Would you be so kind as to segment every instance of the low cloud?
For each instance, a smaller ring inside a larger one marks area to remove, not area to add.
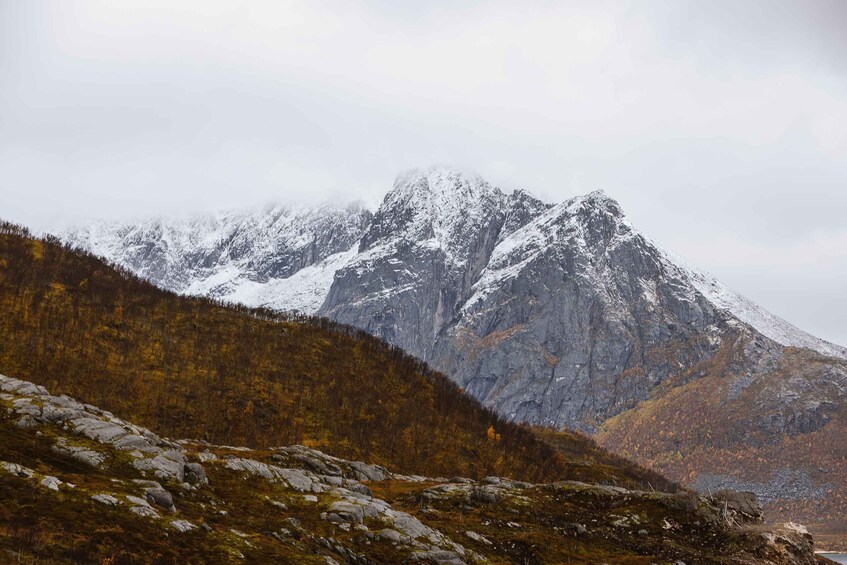
[[[524,187],[553,201],[601,187],[620,200],[638,227],[780,315],[824,337],[847,345],[847,330],[837,323],[847,312],[837,281],[846,279],[847,267],[838,249],[819,243],[839,240],[847,207],[847,34],[847,4],[841,1],[658,2],[486,3],[438,3],[410,8],[387,2],[153,1],[133,4],[100,2],[0,3],[0,215],[40,228],[102,216],[120,217],[205,210],[289,200],[345,198],[378,202],[399,170],[441,161],[471,167],[504,188]]]

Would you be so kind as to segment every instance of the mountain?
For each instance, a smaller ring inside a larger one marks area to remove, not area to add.
[[[642,235],[627,220],[618,203],[598,191],[551,206],[522,191],[505,193],[478,176],[441,167],[400,174],[379,208],[363,223],[359,240],[342,259],[313,279],[318,314],[359,328],[399,346],[448,375],[467,392],[509,420],[589,431],[603,444],[688,484],[705,488],[736,486],[755,490],[776,512],[795,513],[847,543],[847,455],[843,432],[847,416],[847,350],[807,334],[743,298]],[[105,258],[144,274],[129,263],[121,245]],[[63,240],[96,252],[97,246],[66,233]],[[281,299],[275,307],[300,308]],[[265,247],[259,232],[250,240]]]
[[[480,480],[400,475],[380,466],[337,458],[301,445],[254,449],[187,439],[175,441],[68,396],[57,396],[32,382],[0,376],[0,488],[4,494],[0,515],[0,553],[7,563],[339,563],[363,564],[380,563],[481,564],[486,563],[632,563],[667,562],[802,565],[827,562],[814,555],[811,536],[800,526],[762,527],[760,510],[751,496],[727,492],[708,497],[687,493],[656,493],[567,481],[539,485],[493,476]],[[58,374],[40,380],[64,380]]]
[[[341,268],[319,313],[378,335],[439,367],[477,398],[513,420],[593,430],[611,416],[633,407],[680,367],[688,367],[712,357],[729,336],[745,332],[774,339],[784,345],[810,347],[827,354],[847,357],[847,350],[811,337],[737,296],[710,277],[695,272],[642,236],[627,222],[618,204],[600,191],[549,207],[520,192],[507,196],[481,179],[449,171],[419,171],[399,177],[362,239],[358,255]]]
[[[0,336],[0,372],[16,375],[62,394],[68,394],[169,435],[198,438],[214,443],[251,446],[302,444],[351,459],[366,459],[400,472],[480,478],[496,473],[527,481],[578,480],[668,490],[679,488],[659,476],[605,452],[583,436],[562,432],[556,436],[557,450],[524,427],[504,420],[462,392],[452,381],[396,348],[360,330],[323,319],[285,316],[266,310],[225,306],[209,299],[179,296],[107,265],[101,259],[69,250],[54,240],[34,238],[15,226],[0,225]]]
[[[322,303],[334,272],[344,263],[370,223],[371,213],[358,205],[339,206],[327,204],[313,208],[300,206],[271,206],[249,211],[238,211],[173,221],[155,219],[133,224],[94,222],[84,228],[71,228],[61,236],[79,247],[103,257],[120,259],[117,263],[163,288],[181,293],[214,297],[251,306],[314,312]]]

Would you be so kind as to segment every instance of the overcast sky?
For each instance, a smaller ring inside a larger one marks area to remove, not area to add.
[[[273,201],[338,198],[379,202],[399,170],[442,162],[473,169],[503,189],[522,187],[553,202],[599,188],[619,200],[634,224],[647,234],[784,318],[823,338],[847,344],[847,1],[779,0],[631,2],[501,2],[475,3],[385,0],[372,2],[196,1],[97,2],[0,0],[0,216],[41,229],[94,217],[122,218],[246,206]]]

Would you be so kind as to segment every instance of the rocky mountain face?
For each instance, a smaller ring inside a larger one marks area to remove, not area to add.
[[[364,329],[402,347],[414,355],[427,360],[434,360],[435,345],[443,331],[452,324],[462,304],[468,299],[496,244],[506,217],[505,195],[482,179],[437,169],[423,173],[416,171],[399,178],[374,217],[359,246],[359,253],[337,272],[325,302],[318,313]]]
[[[128,225],[98,223],[60,234],[63,240],[117,263],[163,287],[183,293],[205,295],[245,304],[315,313],[362,328],[397,345],[448,374],[474,396],[513,420],[594,431],[603,421],[638,404],[672,376],[712,357],[728,340],[767,338],[778,345],[810,348],[829,356],[847,358],[847,350],[810,336],[737,295],[707,275],[697,272],[632,228],[618,204],[600,191],[555,205],[545,204],[523,191],[506,194],[479,177],[440,167],[401,174],[374,215],[360,207],[280,208],[171,222],[160,220]]]
[[[507,195],[477,177],[437,169],[400,176],[362,239],[358,254],[337,272],[327,297],[318,313],[365,329],[407,349],[453,377],[466,391],[510,418],[533,423],[593,430],[602,422],[648,398],[653,390],[679,371],[711,358],[726,341],[739,335],[772,337],[786,345],[809,346],[827,353],[845,356],[847,351],[807,335],[748,303],[709,277],[693,271],[637,232],[627,221],[617,203],[599,191],[550,207],[521,191]]]
[[[427,240],[395,228],[392,243],[360,248],[360,254],[339,272],[320,313],[362,327],[400,345],[451,375],[471,394],[514,420],[592,430],[598,423],[646,398],[654,387],[668,377],[675,367],[688,366],[711,355],[719,343],[721,317],[712,304],[689,287],[678,273],[670,273],[663,256],[627,224],[617,204],[599,192],[549,208],[521,193],[508,197],[477,180],[496,205],[473,207],[470,200],[455,207],[467,211],[470,220],[453,223],[470,232],[462,254],[455,254],[449,238],[437,235]],[[431,195],[438,190],[453,192],[450,180],[435,178],[422,181],[427,188],[401,181],[392,194],[412,188]],[[674,351],[669,358],[653,354],[658,347]],[[486,216],[485,229],[478,229],[473,217]],[[379,209],[374,220],[394,210]],[[442,218],[440,209],[426,217]],[[692,346],[673,348],[676,342]]]
[[[371,220],[372,213],[358,205],[339,206],[327,204],[313,208],[276,206],[172,221],[156,219],[135,223],[96,222],[61,232],[60,236],[73,245],[109,259],[163,288],[184,294],[202,295],[255,306],[313,311],[322,303],[335,269],[358,243]]]
[[[812,538],[801,525],[761,526],[761,508],[750,493],[719,492],[709,497],[688,493],[643,492],[571,481],[534,485],[493,476],[480,481],[400,475],[378,465],[340,459],[303,446],[286,446],[257,450],[190,440],[174,441],[71,397],[51,395],[43,386],[0,375],[0,486],[2,493],[0,552],[11,563],[117,562],[235,562],[480,564],[494,562],[532,563],[663,562],[806,565],[826,562],[813,554]]]
[[[361,210],[345,244],[357,238],[344,254],[344,245],[314,255],[323,259],[285,278],[263,280],[255,269],[237,274],[273,292],[275,283],[289,289],[298,276],[314,289],[311,309],[282,293],[265,303],[278,307],[300,308],[364,329],[407,350],[454,378],[467,392],[512,420],[598,432],[599,441],[688,483],[700,485],[744,484],[764,495],[772,506],[796,508],[796,500],[811,493],[833,504],[832,517],[847,509],[845,482],[825,478],[842,472],[837,454],[823,456],[829,444],[847,422],[844,374],[847,349],[810,336],[738,295],[642,235],[627,220],[618,203],[599,191],[551,206],[522,191],[505,193],[477,176],[438,167],[402,174],[372,217]],[[146,261],[136,262],[138,243],[120,243],[115,235],[133,230],[127,226],[88,240],[69,233],[63,238],[149,277]],[[183,281],[182,291],[206,293],[208,286]],[[785,476],[797,478],[798,489],[775,488]],[[269,246],[258,231],[249,238],[261,249]],[[210,281],[226,270],[225,263],[208,271]],[[706,454],[720,446],[722,458],[709,460]],[[784,442],[812,446],[803,453]],[[754,464],[753,452],[770,464]],[[209,294],[240,300],[239,294]],[[178,289],[169,278],[159,283]],[[803,520],[815,513],[806,508]]]
[[[637,460],[703,492],[727,488],[756,491],[774,521],[789,516],[808,524],[824,547],[847,548],[847,493],[844,486],[847,469],[847,363],[807,349],[786,348],[764,338],[751,339],[743,335],[723,345],[717,355],[682,372],[654,391],[650,399],[604,422],[595,438],[606,447]]]

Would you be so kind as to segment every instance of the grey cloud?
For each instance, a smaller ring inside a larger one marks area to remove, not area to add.
[[[338,2],[304,3],[151,0],[142,4],[0,2],[0,215],[41,228],[96,216],[125,217],[253,205],[272,200],[362,199],[377,203],[399,170],[441,161],[473,168],[503,188],[523,187],[554,201],[601,187],[620,200],[637,227],[782,316],[823,337],[847,345],[846,307],[839,283],[847,277],[847,261],[832,241],[847,241],[847,77],[845,68],[847,5],[841,1],[610,2],[456,3]],[[825,247],[814,261],[802,259]]]

